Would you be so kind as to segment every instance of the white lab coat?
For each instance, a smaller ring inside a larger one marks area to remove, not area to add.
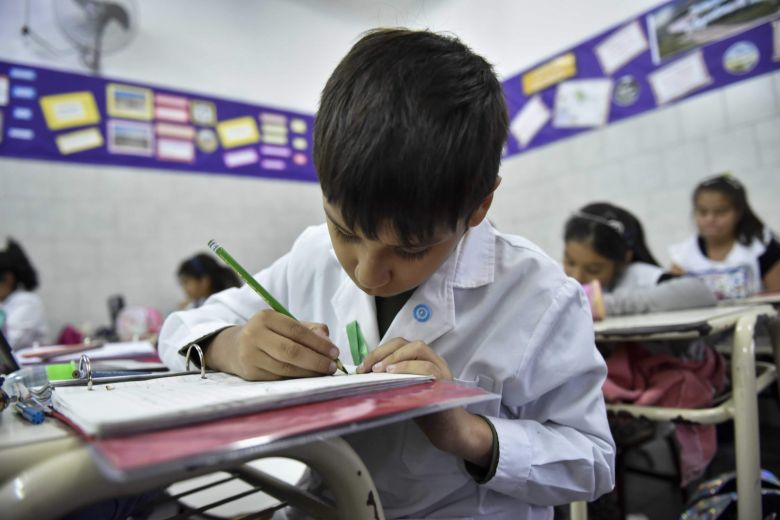
[[[5,315],[4,332],[9,343],[14,350],[30,347],[36,342],[45,343],[48,336],[48,324],[42,300],[37,294],[21,289],[17,289],[8,296],[0,305],[0,309]]]
[[[607,372],[604,361],[596,349],[589,306],[578,283],[566,277],[558,265],[533,244],[520,237],[499,234],[486,222],[470,230],[448,260],[414,292],[393,321],[381,342],[397,337],[424,341],[447,361],[455,379],[471,382],[502,396],[502,400],[474,405],[469,410],[489,417],[498,432],[500,458],[494,478],[480,486],[466,471],[462,459],[435,449],[412,420],[345,436],[368,467],[378,489],[387,517],[552,519],[552,505],[593,499],[613,488],[615,447],[609,430],[601,388]],[[341,360],[352,362],[344,326],[357,318],[369,345],[379,345],[374,299],[357,288],[337,261],[324,225],[305,230],[288,254],[257,275],[260,282],[301,320],[327,323],[333,341],[341,350]],[[172,368],[183,368],[182,347],[227,325],[243,323],[266,304],[246,285],[213,295],[201,308],[171,314],[161,330],[159,345],[161,358]],[[426,322],[415,318],[414,309],[425,304],[430,312]]]

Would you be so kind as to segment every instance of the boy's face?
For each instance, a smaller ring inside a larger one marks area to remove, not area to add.
[[[393,231],[387,228],[380,229],[376,240],[367,239],[359,230],[348,229],[338,208],[324,201],[324,207],[328,229],[333,247],[339,262],[356,285],[370,296],[391,297],[416,288],[429,278],[446,260],[455,248],[469,226],[476,225],[485,217],[483,212],[472,225],[479,210],[466,222],[460,222],[456,230],[442,229],[428,242],[419,244],[405,244],[400,241]]]

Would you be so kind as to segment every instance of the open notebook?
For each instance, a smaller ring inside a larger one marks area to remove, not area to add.
[[[327,376],[268,382],[250,382],[228,374],[215,372],[208,373],[206,380],[195,374],[147,380],[95,385],[91,391],[85,386],[58,387],[53,391],[52,405],[55,410],[88,435],[103,437],[160,429],[230,416],[305,403],[320,401],[427,382],[432,377],[401,374],[375,373]]]

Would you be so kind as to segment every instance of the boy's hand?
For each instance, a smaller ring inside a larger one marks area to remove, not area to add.
[[[402,373],[434,376],[437,379],[452,380],[452,375],[445,360],[436,354],[428,345],[421,341],[414,341],[410,342],[402,338],[395,338],[371,351],[357,368],[357,373],[378,372]]]
[[[285,378],[318,376],[332,373],[337,369],[334,360],[338,357],[339,351],[328,338],[328,328],[323,324],[300,322],[275,311],[266,309],[257,313],[243,326],[230,327],[220,332],[209,345],[206,351],[206,366],[229,372],[248,380],[276,380]]]
[[[416,418],[415,421],[436,448],[454,454],[479,466],[485,467],[489,464],[492,451],[492,433],[484,419],[469,412],[461,407]],[[376,372],[404,373],[434,376],[437,379],[452,380],[453,376],[445,360],[434,352],[428,345],[421,341],[408,341],[402,338],[395,338],[369,353],[357,369],[357,373]]]

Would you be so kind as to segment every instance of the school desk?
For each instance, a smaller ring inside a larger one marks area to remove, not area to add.
[[[379,497],[369,474],[359,457],[339,435],[368,429],[438,411],[498,397],[479,389],[435,380],[429,383],[300,405],[170,429],[107,439],[85,439],[51,417],[41,425],[24,424],[9,408],[0,415],[0,509],[6,517],[23,520],[61,515],[102,499],[162,488],[174,482],[222,470],[230,470],[248,482],[261,486],[265,492],[321,518],[384,518]],[[297,459],[318,471],[335,497],[335,506],[331,506],[281,481],[245,465],[248,461],[271,456]],[[34,432],[39,439],[27,439]]]
[[[754,330],[758,320],[765,320],[770,329],[775,354],[780,352],[777,345],[778,327],[777,311],[771,305],[742,305],[608,318],[594,324],[597,342],[644,342],[664,340],[691,340],[733,330],[733,337],[730,355],[732,392],[730,397],[717,406],[704,409],[683,409],[617,404],[609,405],[608,410],[613,413],[626,413],[634,417],[642,417],[655,421],[671,421],[680,420],[700,424],[716,424],[732,419],[735,429],[738,516],[739,520],[750,520],[761,518],[760,484],[760,459],[757,394],[771,384],[777,377],[776,366],[779,360],[776,354],[774,364],[757,362],[755,358]]]

